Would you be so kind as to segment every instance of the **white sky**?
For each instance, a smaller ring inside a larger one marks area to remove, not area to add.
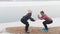
[[[60,1],[60,0],[0,0],[1,1]]]
[[[0,7],[12,6],[42,6],[45,5],[43,6],[50,5],[60,5],[60,1],[30,1],[26,2],[0,2]]]
[[[24,16],[27,12],[28,9],[30,9],[34,12],[33,13],[32,17],[36,19],[38,19],[37,16],[41,10],[45,10],[43,11],[51,17],[60,17],[60,1],[47,1],[49,2],[45,1],[46,2],[42,1],[38,2],[34,1],[31,2],[0,2],[0,22],[7,22],[16,21],[20,20],[22,16]]]

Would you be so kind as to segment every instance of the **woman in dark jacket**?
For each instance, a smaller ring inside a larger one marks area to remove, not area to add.
[[[29,33],[28,28],[29,28],[29,24],[27,20],[30,19],[32,21],[36,21],[30,16],[32,15],[32,11],[30,10],[28,10],[28,13],[24,16],[21,18],[21,22],[26,25],[25,28],[25,32],[28,33]]]

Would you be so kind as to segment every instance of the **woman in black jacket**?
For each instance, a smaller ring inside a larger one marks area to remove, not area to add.
[[[30,19],[32,21],[36,21],[30,16],[32,15],[32,11],[30,10],[28,10],[28,13],[24,16],[21,18],[21,22],[26,25],[25,28],[25,32],[28,33],[29,33],[28,28],[29,28],[29,24],[27,20]]]

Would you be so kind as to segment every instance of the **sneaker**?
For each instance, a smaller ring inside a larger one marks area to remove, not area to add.
[[[44,32],[48,32],[48,30],[44,29]]]
[[[26,33],[30,33],[30,31],[26,31]]]
[[[48,30],[44,28],[42,29],[44,32],[48,32]]]

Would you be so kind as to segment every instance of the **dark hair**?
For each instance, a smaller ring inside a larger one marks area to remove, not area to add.
[[[39,12],[42,13],[44,13],[44,11]]]

